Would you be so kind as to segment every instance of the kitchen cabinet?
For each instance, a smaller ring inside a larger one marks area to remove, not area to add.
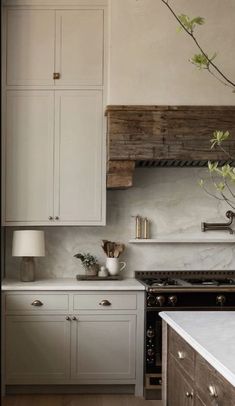
[[[63,382],[67,380],[70,374],[70,326],[64,316],[59,315],[49,316],[40,315],[35,316],[23,315],[8,316],[6,323],[6,381],[15,384],[29,384],[46,383],[44,384]]]
[[[20,9],[14,8],[7,11],[7,48],[6,53],[7,81],[7,85],[12,86],[46,85],[67,86],[82,85],[86,86],[95,85],[103,85],[103,71],[104,37],[103,33],[104,21],[104,9],[98,9],[55,10],[39,9]],[[54,77],[54,73],[60,74]]]
[[[235,397],[234,387],[217,371],[204,359],[179,335],[171,327],[167,327],[164,321],[164,346],[168,341],[167,348],[164,348],[164,357],[163,372],[164,380],[163,382],[164,406],[213,406],[217,405],[224,406],[233,406]]]
[[[100,314],[102,315],[80,315],[77,319],[73,326],[72,345],[72,375],[74,379],[88,383],[93,380],[116,380],[135,379],[135,339],[136,319],[136,315],[117,315],[113,316]]]
[[[6,14],[6,36],[7,40],[6,44],[6,84],[12,86],[27,85],[53,85],[54,59],[54,48],[55,16],[53,10],[38,10],[10,8]]]
[[[6,386],[16,385],[71,384],[83,385],[102,384],[135,385],[135,394],[142,394],[143,386],[143,292],[72,292],[24,291],[22,292],[6,292],[3,299],[6,326],[4,339],[6,350]],[[124,302],[120,299],[124,296]]]
[[[37,1],[27,1],[23,8],[18,2],[11,1],[10,7],[4,7],[4,33],[3,48],[4,52],[3,75],[4,94],[3,101],[3,157],[3,224],[7,226],[80,225],[105,225],[106,207],[106,178],[104,121],[105,75],[105,6],[99,6],[91,0],[85,8],[74,1],[72,6],[54,2],[49,6],[37,6]]]
[[[102,108],[102,92],[98,90],[72,90],[55,92],[55,97],[48,91],[8,91],[7,112],[6,163],[6,224],[38,225],[49,224],[57,225],[62,224],[98,224],[104,222],[104,208],[102,183],[103,175],[103,164],[101,159],[103,147]]]

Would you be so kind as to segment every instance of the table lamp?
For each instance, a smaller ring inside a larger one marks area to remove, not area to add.
[[[35,280],[35,264],[34,257],[40,257],[45,256],[45,250],[44,231],[28,230],[21,230],[17,231],[14,231],[13,236],[12,256],[17,257],[22,257],[20,269],[20,280],[24,282],[31,282]]]

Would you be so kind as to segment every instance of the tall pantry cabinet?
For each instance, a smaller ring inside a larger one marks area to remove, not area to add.
[[[106,54],[105,50],[106,28],[106,0],[73,0],[69,1],[57,0],[6,0],[4,7],[3,47],[4,55],[3,84],[5,88],[3,102],[5,119],[3,125],[4,144],[3,149],[5,198],[3,204],[3,216],[7,225],[105,225],[105,160],[104,109],[106,90],[105,84],[106,70],[105,66]]]

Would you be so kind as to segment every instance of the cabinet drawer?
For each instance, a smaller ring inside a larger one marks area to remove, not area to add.
[[[178,363],[191,378],[193,378],[195,373],[194,369],[195,361],[195,352],[189,344],[182,338],[172,329],[170,329],[169,332],[169,350],[170,352],[178,362]]]
[[[74,295],[73,307],[75,311],[76,310],[120,310],[118,309],[126,310],[131,309],[136,309],[137,302],[136,295],[132,294],[111,295],[104,292],[103,294]]]
[[[220,406],[234,406],[234,394],[232,385],[228,382],[205,360],[201,356],[197,354],[196,357],[196,370],[195,374],[197,386],[197,390],[202,401],[208,406],[214,406],[218,404]]]
[[[6,295],[6,312],[23,311],[30,311],[32,312],[60,310],[61,311],[67,311],[69,307],[69,298],[67,294],[57,294],[59,295],[47,294],[36,293],[34,294],[10,294]]]

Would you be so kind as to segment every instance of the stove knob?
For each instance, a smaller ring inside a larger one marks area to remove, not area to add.
[[[175,306],[177,302],[178,298],[177,300],[177,296],[173,295],[171,296],[169,296],[168,299],[169,304],[172,304],[170,305]]]
[[[223,295],[218,295],[216,298],[216,303],[220,305],[221,306],[223,306],[224,305],[226,301],[226,297]]]
[[[159,296],[157,296],[156,299],[156,304],[159,305],[161,306],[159,307],[163,306],[164,302],[165,304],[165,297],[161,295]]]
[[[149,349],[147,350],[147,354],[149,357],[153,357],[155,353],[156,352],[152,349]]]
[[[149,307],[154,306],[155,302],[155,296],[151,295],[148,295],[147,298],[147,304]]]
[[[149,328],[147,330],[146,334],[148,338],[153,338],[155,334],[154,335],[154,331],[152,327],[150,325]]]

